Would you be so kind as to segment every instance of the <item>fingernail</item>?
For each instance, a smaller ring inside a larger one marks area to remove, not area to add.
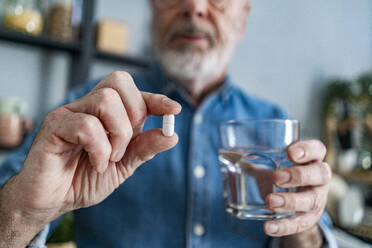
[[[289,172],[285,171],[280,171],[276,172],[276,183],[279,184],[283,184],[288,183],[290,179],[290,175]]]
[[[268,227],[268,232],[272,234],[274,234],[278,232],[279,228],[277,224],[269,224]]]
[[[301,147],[295,147],[290,150],[292,151],[290,151],[294,159],[298,159],[296,160],[303,158],[305,154],[305,152],[303,148]]]
[[[276,208],[281,207],[284,205],[284,201],[283,197],[275,195],[272,195],[270,198],[270,207]]]

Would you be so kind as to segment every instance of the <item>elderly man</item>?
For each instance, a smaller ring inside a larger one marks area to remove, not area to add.
[[[50,222],[67,212],[74,210],[76,226],[76,242],[79,247],[266,247],[320,247],[326,243],[333,245],[323,212],[331,173],[329,166],[322,162],[325,155],[325,147],[321,142],[313,140],[294,143],[288,150],[289,156],[293,162],[300,165],[278,171],[274,176],[275,184],[284,187],[298,187],[302,189],[295,193],[271,194],[266,199],[268,206],[275,211],[297,211],[296,215],[290,218],[271,221],[240,221],[226,213],[224,209],[220,170],[217,159],[217,123],[231,119],[264,118],[285,118],[284,112],[274,105],[245,94],[231,83],[227,75],[228,63],[234,48],[244,32],[250,7],[249,0],[152,0],[151,4],[153,12],[153,40],[158,62],[144,73],[131,76],[124,72],[115,72],[99,82],[90,83],[70,94],[66,104],[51,112],[45,119],[39,129],[30,136],[20,150],[8,157],[0,171],[0,184],[4,184],[0,192],[0,247],[43,247]],[[162,121],[157,117],[165,114],[177,114],[176,134],[170,137],[163,136],[158,128]],[[137,168],[146,161],[146,165]]]

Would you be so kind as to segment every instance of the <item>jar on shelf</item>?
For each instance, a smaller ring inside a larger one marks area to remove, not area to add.
[[[6,0],[6,8],[4,20],[4,26],[7,28],[26,33],[34,35],[40,35],[43,29],[43,20],[40,7],[38,4],[38,0]]]
[[[74,0],[50,0],[50,7],[48,12],[47,27],[47,33],[50,37],[58,40],[67,41],[71,41],[73,38],[72,16],[73,14]]]

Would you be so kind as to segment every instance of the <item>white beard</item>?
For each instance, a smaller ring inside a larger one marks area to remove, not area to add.
[[[163,68],[168,75],[183,84],[191,82],[195,82],[198,85],[184,85],[187,87],[193,87],[202,88],[207,84],[219,77],[227,70],[228,63],[232,55],[235,45],[235,39],[230,38],[224,45],[217,46],[206,52],[202,53],[198,51],[187,50],[183,51],[176,51],[169,49],[162,49],[161,51],[157,45],[153,46],[158,59]]]

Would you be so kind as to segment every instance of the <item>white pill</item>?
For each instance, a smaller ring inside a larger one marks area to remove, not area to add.
[[[175,118],[174,115],[164,115],[163,117],[162,132],[164,136],[172,136],[174,133]]]

